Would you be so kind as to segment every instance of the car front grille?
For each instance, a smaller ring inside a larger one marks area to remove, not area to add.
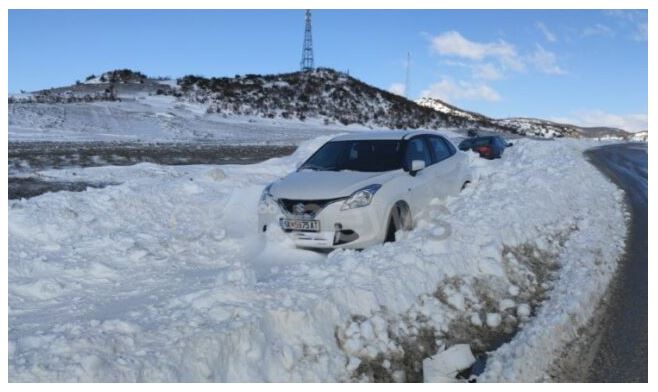
[[[307,216],[314,217],[328,205],[334,202],[345,199],[344,196],[343,198],[339,198],[319,200],[304,200],[282,199],[278,200],[280,206],[285,213],[297,216]]]

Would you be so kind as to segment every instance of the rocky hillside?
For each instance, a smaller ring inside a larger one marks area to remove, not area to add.
[[[454,127],[494,127],[501,131],[508,130],[504,127],[498,127],[484,119],[468,118],[434,110],[387,91],[369,85],[344,73],[322,68],[312,72],[303,73],[299,72],[274,75],[249,75],[230,78],[207,78],[195,76],[185,76],[177,81],[184,99],[208,105],[208,112],[232,115],[253,115],[271,118],[295,118],[303,121],[309,118],[320,118],[326,123],[339,123],[343,125],[359,124],[374,128],[404,129]]]

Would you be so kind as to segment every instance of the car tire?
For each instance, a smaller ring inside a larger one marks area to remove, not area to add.
[[[397,231],[396,225],[394,219],[390,217],[387,229],[386,236],[384,242],[395,242],[395,234]]]
[[[395,233],[402,229],[407,230],[411,229],[411,223],[410,216],[408,211],[408,207],[406,208],[406,204],[404,205],[399,202],[392,207],[389,217],[386,234],[384,242],[395,242]]]

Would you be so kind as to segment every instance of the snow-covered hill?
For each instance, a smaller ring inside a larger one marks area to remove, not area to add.
[[[276,138],[279,134],[268,130],[289,128],[314,132],[382,128],[399,129],[422,128],[433,129],[446,128],[495,126],[436,111],[419,105],[402,97],[368,85],[346,74],[328,69],[319,69],[313,72],[270,75],[250,75],[221,78],[207,78],[189,75],[176,80],[164,78],[150,78],[138,72],[127,70],[112,71],[97,76],[92,74],[83,82],[70,86],[11,96],[9,104],[9,128],[10,140],[36,138],[55,139],[59,137],[82,139],[94,138],[173,139],[187,139],[257,140],[264,142],[281,141]]]
[[[582,151],[596,143],[577,139],[552,142],[521,139],[498,161],[484,161],[471,154],[475,178],[459,197],[433,201],[411,232],[399,234],[398,242],[375,246],[361,252],[340,250],[327,255],[293,248],[281,232],[268,231],[268,239],[256,231],[256,207],[261,190],[268,183],[288,173],[325,141],[325,137],[306,142],[291,156],[252,165],[167,166],[152,164],[52,170],[41,173],[53,179],[95,181],[115,184],[102,189],[44,194],[27,200],[8,201],[8,377],[11,382],[95,381],[99,382],[320,381],[422,381],[423,359],[460,343],[468,343],[478,353],[495,349],[500,339],[520,330],[514,339],[489,354],[485,371],[477,379],[487,381],[542,381],[563,348],[586,325],[608,285],[624,247],[624,194],[582,157]],[[480,210],[489,211],[484,221]]]
[[[463,110],[447,103],[439,99],[428,97],[422,97],[417,102],[419,105],[428,107],[440,112],[481,123],[487,123],[491,127],[495,129],[505,129],[517,134],[531,136],[546,138],[551,138],[567,136],[571,136],[576,137],[581,136],[577,127],[561,124],[539,119],[521,118],[493,119],[478,113]]]
[[[299,72],[271,75],[237,75],[233,77],[210,78],[188,75],[178,79],[149,77],[139,72],[123,69],[90,76],[69,86],[9,96],[9,141],[26,139],[55,140],[70,138],[78,140],[123,138],[136,139],[178,140],[218,139],[239,142],[246,140],[274,142],[278,133],[269,131],[288,127],[313,132],[359,129],[419,129],[473,128],[547,138],[561,137],[630,138],[625,131],[600,128],[585,128],[538,119],[522,118],[495,119],[459,108],[437,99],[425,97],[416,102],[369,85],[347,74],[324,68],[310,72]]]
[[[570,125],[557,123],[541,119],[527,118],[508,118],[504,119],[493,120],[497,124],[514,128],[519,134],[549,138],[569,136],[572,137],[579,137],[583,136],[578,127]]]
[[[479,122],[487,122],[491,121],[491,119],[478,113],[470,112],[459,108],[449,104],[441,100],[436,98],[426,97],[422,97],[416,101],[419,105],[433,109],[433,110],[464,119]]]
[[[475,121],[480,124],[486,124],[493,129],[502,129],[514,133],[522,135],[546,138],[553,138],[566,136],[571,137],[585,138],[629,140],[631,136],[629,133],[620,129],[603,127],[582,127],[540,119],[532,118],[516,118],[494,119],[481,114],[464,110],[449,104],[439,99],[428,97],[422,97],[417,102],[418,104],[449,115],[459,117],[468,120]]]
[[[631,139],[634,141],[643,142],[648,142],[648,131],[641,131],[633,134]]]

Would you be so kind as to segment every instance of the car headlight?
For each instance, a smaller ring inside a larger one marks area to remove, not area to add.
[[[264,205],[266,205],[274,201],[273,198],[272,193],[271,195],[270,190],[273,184],[269,183],[263,190],[259,201],[259,204]]]
[[[341,207],[341,210],[346,210],[356,208],[364,207],[370,204],[375,193],[381,188],[381,184],[373,184],[356,191],[345,201]]]

